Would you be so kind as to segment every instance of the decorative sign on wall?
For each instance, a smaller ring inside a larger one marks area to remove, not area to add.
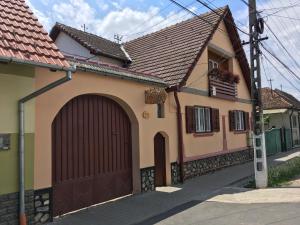
[[[162,88],[152,88],[150,89],[145,91],[145,104],[163,104],[166,100],[167,96],[167,92]]]
[[[149,119],[150,117],[150,116],[149,112],[145,111],[144,111],[142,115],[144,119]]]
[[[0,150],[9,150],[10,148],[10,134],[0,134]]]

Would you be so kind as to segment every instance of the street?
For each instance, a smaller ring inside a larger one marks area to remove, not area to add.
[[[154,192],[138,195],[130,196],[117,200],[95,206],[78,212],[55,219],[51,225],[129,225],[134,224],[138,225],[163,224],[199,224],[204,225],[208,224],[219,225],[258,224],[256,225],[275,224],[299,224],[300,220],[300,188],[273,189],[259,190],[243,189],[236,187],[238,181],[253,174],[253,163],[248,163],[228,168],[210,174],[186,181],[183,185],[179,185],[174,187],[165,187],[159,188]],[[292,156],[298,155],[296,150],[287,153],[283,153],[269,158],[269,165],[274,165],[288,159]]]

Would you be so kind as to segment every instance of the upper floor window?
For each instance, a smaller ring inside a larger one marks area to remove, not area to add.
[[[210,70],[214,69],[218,69],[219,67],[219,63],[217,61],[210,59],[208,61],[208,69]]]

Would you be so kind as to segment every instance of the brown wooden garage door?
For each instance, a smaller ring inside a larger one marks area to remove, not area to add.
[[[95,95],[82,95],[71,100],[61,109],[52,124],[52,146],[53,202],[53,215],[56,216],[104,201],[132,193],[132,173],[131,130],[130,121],[124,110],[114,101],[108,98]]]

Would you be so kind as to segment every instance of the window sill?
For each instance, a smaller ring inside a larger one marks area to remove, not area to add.
[[[245,131],[234,131],[234,134],[244,134],[248,133],[248,130],[243,130]]]
[[[204,133],[194,133],[194,137],[207,137],[212,136],[215,134],[212,132],[206,132]]]

